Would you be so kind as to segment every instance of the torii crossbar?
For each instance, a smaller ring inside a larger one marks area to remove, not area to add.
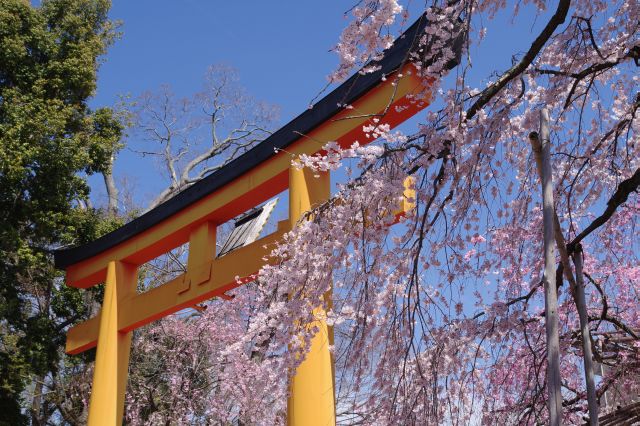
[[[378,71],[366,74],[357,73],[313,106],[256,146],[221,169],[122,227],[88,244],[55,252],[55,266],[66,271],[66,284],[73,287],[86,288],[105,282],[104,300],[99,315],[68,329],[66,352],[76,354],[97,346],[88,424],[92,426],[121,424],[123,412],[132,330],[208,299],[225,296],[225,292],[254,279],[275,245],[307,211],[330,196],[330,180],[328,172],[316,178],[310,172],[292,167],[292,160],[303,154],[315,154],[329,141],[336,141],[345,148],[357,140],[366,143],[362,127],[373,123],[374,117],[393,128],[429,104],[428,84],[418,77],[408,59],[424,29],[427,20],[421,16],[394,44],[377,63]],[[298,425],[320,425],[335,424],[335,407],[331,356],[328,349],[332,331],[319,319],[319,331],[313,339],[310,351],[292,379],[288,404],[288,423]],[[289,189],[289,219],[279,223],[276,232],[216,259],[216,230],[217,226]],[[185,243],[189,248],[186,273],[160,286],[143,293],[137,294],[138,269],[141,265]]]

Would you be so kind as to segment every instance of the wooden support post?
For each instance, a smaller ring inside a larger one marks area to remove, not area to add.
[[[211,271],[210,266],[210,262],[214,259],[216,251],[216,224],[212,222],[208,221],[199,225],[192,230],[190,234],[187,263],[187,271],[183,285],[179,292],[180,293],[188,291],[192,285],[197,285],[209,280]]]
[[[557,288],[555,276],[554,221],[555,212],[553,194],[552,170],[550,156],[550,145],[549,114],[547,109],[543,108],[540,113],[540,130],[539,139],[536,135],[530,137],[534,153],[539,159],[538,163],[542,186],[543,210],[544,266],[543,278],[545,293],[545,314],[547,349],[547,379],[549,420],[551,426],[559,426],[562,418],[562,406],[561,381],[559,363],[559,329],[557,293]]]
[[[329,346],[333,344],[333,332],[332,327],[328,327],[325,319],[326,314],[321,306],[313,310],[316,321],[308,326],[315,326],[319,330],[312,339],[310,349],[305,359],[298,367],[290,385],[290,394],[288,402],[288,425],[303,426],[335,426],[335,406],[333,361]],[[289,173],[289,216],[292,228],[306,211],[310,210],[313,206],[327,199],[330,194],[330,173],[321,173],[319,178],[313,176],[318,173],[307,169],[299,169],[291,167]],[[330,291],[324,297],[330,299],[331,295]]]
[[[100,318],[99,333],[88,419],[88,426],[110,426],[122,424],[125,394],[128,372],[128,365],[132,333],[118,331],[118,319],[120,307],[126,298],[134,295],[136,290],[138,270],[137,266],[118,261],[111,261],[108,265],[104,296]]]
[[[591,343],[591,339],[589,327],[584,286],[583,271],[583,254],[581,245],[579,243],[574,254],[573,252],[573,260],[575,265],[576,279],[576,303],[580,321],[581,335],[583,342],[583,356],[588,405],[589,412],[590,426],[597,426],[599,421],[598,418],[598,406],[594,375],[593,357]]]

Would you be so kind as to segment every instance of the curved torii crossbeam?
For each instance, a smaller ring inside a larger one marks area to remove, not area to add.
[[[116,230],[86,245],[55,251],[55,267],[66,270],[66,284],[73,287],[85,288],[106,282],[103,306],[98,315],[69,329],[66,346],[67,354],[78,354],[97,345],[97,349],[88,421],[89,425],[119,425],[122,420],[132,330],[205,300],[225,296],[226,291],[253,280],[274,246],[296,223],[304,213],[330,196],[329,173],[315,179],[310,172],[291,167],[292,160],[302,154],[310,155],[320,151],[324,142],[335,141],[347,148],[356,140],[365,141],[363,126],[375,124],[372,119],[384,114],[381,121],[395,127],[428,105],[427,84],[416,76],[415,70],[408,60],[426,24],[424,15],[401,35],[377,63],[378,71],[366,74],[355,74],[313,106],[249,151],[169,200]],[[298,425],[335,424],[335,410],[331,356],[327,344],[331,331],[325,323],[321,323],[309,353],[292,380],[288,411],[288,423]],[[216,227],[289,188],[289,220],[280,222],[275,232],[216,259]],[[136,293],[139,266],[187,242],[189,246],[187,272],[160,286],[141,294]]]

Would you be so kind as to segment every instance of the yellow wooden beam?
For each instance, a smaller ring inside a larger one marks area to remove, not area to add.
[[[133,323],[146,324],[158,315],[159,309],[163,312],[176,311],[176,306],[190,303],[194,304],[207,299],[201,299],[201,292],[190,292],[179,300],[173,296],[189,290],[193,284],[207,283],[211,285],[211,277],[217,275],[213,280],[218,283],[229,283],[236,275],[245,277],[259,271],[256,265],[241,268],[234,272],[227,271],[226,275],[221,276],[225,268],[220,261],[234,259],[241,253],[247,256],[241,263],[250,258],[255,259],[248,253],[254,249],[245,250],[237,249],[212,263],[215,252],[215,224],[206,221],[192,233],[190,241],[187,272],[166,284],[150,291],[148,297],[143,294],[135,296],[135,300],[142,302],[145,306],[132,307],[133,300],[122,302],[129,308],[125,310],[136,312],[137,319],[123,319],[122,327],[133,330]],[[96,316],[69,329],[67,336],[66,352],[70,354],[80,353],[95,346],[100,323],[100,311]],[[293,211],[292,218],[300,218],[306,212],[305,208],[312,205],[311,200],[324,200],[325,193],[316,193],[318,185],[311,185],[312,191],[290,197],[290,210]],[[404,195],[397,210],[392,213],[399,218],[415,207],[414,177],[407,177],[405,181]],[[287,229],[286,222],[280,222],[278,232],[253,243],[250,247],[256,247],[258,243],[271,245]],[[174,298],[173,302],[165,303],[161,309],[154,301],[147,301],[155,296],[167,300]],[[312,179],[316,179],[310,171],[305,172]],[[214,296],[225,298],[223,293]],[[306,174],[301,170],[295,173]]]
[[[118,311],[117,330],[121,332],[127,332],[160,318],[208,299],[221,296],[227,291],[238,286],[241,283],[252,281],[261,267],[266,263],[264,259],[268,257],[275,245],[289,229],[288,221],[281,221],[277,231],[246,246],[237,249],[217,259],[208,260],[170,281],[144,293],[134,295],[123,300]],[[97,342],[101,314],[71,328],[67,334],[66,351],[70,354],[76,354],[95,346]],[[184,284],[186,276],[202,276],[206,274],[211,278],[197,284],[193,284],[184,291]],[[240,283],[235,278],[240,277]]]
[[[400,202],[398,209],[393,212],[394,216],[397,218],[403,216],[411,210],[415,208],[416,204],[415,177],[409,175],[404,181],[404,187],[403,196]]]

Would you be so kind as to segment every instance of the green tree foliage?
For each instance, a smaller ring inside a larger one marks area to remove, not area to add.
[[[62,245],[80,243],[93,239],[114,227],[117,221],[85,207],[89,189],[85,179],[86,174],[109,171],[112,155],[119,147],[122,127],[109,108],[91,112],[85,102],[94,94],[99,58],[115,37],[114,25],[106,17],[111,3],[107,0],[44,0],[37,8],[25,0],[0,0],[0,424],[24,425],[30,416],[32,424],[41,424],[51,413],[42,395],[43,386],[54,377],[60,365],[65,326],[87,315],[85,302],[79,292],[61,285],[59,273],[53,269],[51,250]],[[28,414],[23,407],[32,407]]]

